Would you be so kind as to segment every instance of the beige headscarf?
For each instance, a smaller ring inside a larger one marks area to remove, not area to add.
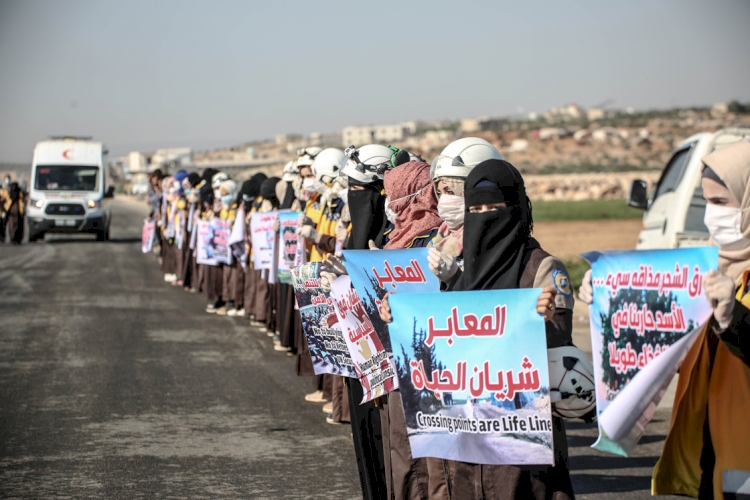
[[[750,241],[750,142],[743,140],[724,147],[704,157],[702,161],[715,172],[738,202],[742,211],[740,229],[744,237]],[[745,270],[750,268],[750,245],[740,250],[719,250],[719,270],[736,280],[740,278]]]

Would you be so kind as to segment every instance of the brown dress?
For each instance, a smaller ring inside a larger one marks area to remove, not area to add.
[[[400,392],[393,392],[388,395],[381,411],[386,479],[390,499],[403,500],[424,499],[477,500],[566,500],[575,499],[567,465],[568,454],[566,436],[562,419],[553,416],[553,436],[555,455],[555,466],[545,466],[482,465],[431,458],[414,459],[411,454]],[[565,269],[563,264],[540,248],[535,248],[532,252],[520,281],[520,288],[541,288],[554,284],[551,272],[555,269]],[[572,344],[572,296],[567,298],[559,294],[556,298],[556,312],[554,318],[546,323],[547,347],[552,348]]]

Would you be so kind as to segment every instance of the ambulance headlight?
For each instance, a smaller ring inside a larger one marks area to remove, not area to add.
[[[44,201],[40,199],[38,200],[34,199],[30,199],[30,204],[35,207],[38,208],[42,208]]]
[[[101,201],[99,200],[88,200],[87,202],[87,206],[92,209],[97,209],[101,207]]]

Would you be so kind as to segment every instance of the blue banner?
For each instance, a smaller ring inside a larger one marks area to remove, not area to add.
[[[583,255],[592,265],[593,304],[589,307],[598,420],[600,435],[593,447],[626,457],[637,443],[683,358],[712,312],[703,290],[703,275],[718,266],[718,250],[715,246],[666,250],[593,252]]]
[[[394,319],[389,328],[412,453],[414,457],[431,457],[483,464],[553,464],[552,423],[544,318],[535,309],[541,289],[518,289],[428,294],[396,294],[388,297]]]
[[[440,283],[437,277],[430,271],[427,259],[428,248],[418,248],[416,249],[386,250],[343,250],[344,263],[352,283],[372,324],[386,351],[392,352],[387,326],[380,318],[379,311],[382,299],[389,292],[397,294],[426,293],[440,292]]]

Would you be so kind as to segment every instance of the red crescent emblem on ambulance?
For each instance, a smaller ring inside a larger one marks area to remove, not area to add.
[[[67,149],[63,151],[62,156],[66,159],[71,160],[73,159],[71,155],[72,155],[73,149]]]

